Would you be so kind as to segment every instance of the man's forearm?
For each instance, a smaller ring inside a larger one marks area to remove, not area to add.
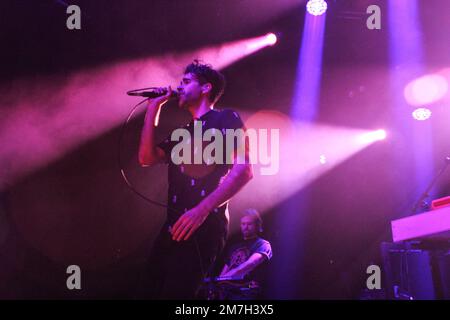
[[[259,253],[255,253],[246,261],[241,264],[237,267],[228,271],[228,275],[233,276],[244,276],[255,269],[257,266],[261,264],[264,260],[265,259],[263,255]]]
[[[151,164],[157,156],[156,152],[155,139],[155,128],[157,125],[160,110],[160,106],[149,105],[145,116],[144,123],[141,134],[140,144],[139,151],[139,163],[143,166]]]
[[[229,268],[227,264],[225,264],[220,274],[220,276],[224,275],[225,274],[229,271]]]
[[[234,276],[244,276],[258,266],[253,263],[246,261],[237,267],[229,271],[231,274],[232,272]]]
[[[253,172],[251,164],[235,164],[223,181],[218,187],[201,202],[200,202],[199,206],[210,212],[214,209],[220,206],[224,203],[231,199],[241,188],[251,180],[253,176]]]

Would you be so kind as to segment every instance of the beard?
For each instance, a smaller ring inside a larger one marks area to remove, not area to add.
[[[185,109],[186,110],[190,108],[191,107],[198,105],[201,99],[201,96],[195,97],[193,95],[189,94],[184,94],[180,96],[178,101],[178,105],[181,109]]]
[[[187,109],[186,106],[186,99],[185,101],[184,97],[180,97],[178,101],[178,107],[182,109]]]

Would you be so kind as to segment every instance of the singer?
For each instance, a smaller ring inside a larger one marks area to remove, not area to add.
[[[252,167],[249,161],[237,161],[241,153],[234,152],[234,164],[228,164],[224,161],[219,164],[184,164],[176,165],[172,160],[172,147],[178,143],[172,140],[170,136],[159,144],[155,143],[155,134],[161,107],[173,96],[172,89],[168,87],[159,89],[164,95],[149,99],[139,146],[139,162],[142,167],[163,163],[168,164],[168,203],[167,218],[156,240],[149,259],[149,282],[147,286],[152,299],[195,299],[202,280],[206,275],[224,246],[227,237],[229,220],[228,201],[246,184],[252,179],[253,174]],[[194,60],[185,70],[180,84],[177,89],[178,106],[190,112],[193,120],[183,128],[192,131],[200,122],[204,131],[213,128],[225,133],[227,129],[245,129],[241,117],[231,109],[217,110],[213,107],[224,92],[225,82],[224,76],[210,65]],[[245,150],[246,160],[248,159],[248,146],[244,140]]]

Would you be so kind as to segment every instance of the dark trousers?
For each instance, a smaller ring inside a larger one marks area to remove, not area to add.
[[[168,230],[169,226],[166,222],[155,242],[148,263],[148,281],[146,281],[150,299],[196,299],[196,296],[203,279],[210,270],[215,260],[222,250],[225,244],[228,229],[228,225],[216,217],[212,216],[213,212],[187,242],[183,240],[179,242],[172,240],[171,235]]]

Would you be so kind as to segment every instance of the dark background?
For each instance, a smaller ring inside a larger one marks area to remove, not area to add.
[[[280,38],[277,45],[244,58],[223,70],[228,80],[227,90],[219,104],[253,112],[268,104],[289,115],[293,93],[305,11],[303,1],[236,0],[224,1],[191,0],[151,1],[72,1],[82,8],[82,31],[70,31],[65,28],[67,15],[63,1],[33,1],[18,0],[0,2],[1,77],[0,84],[2,118],[15,112],[11,89],[16,82],[25,79],[33,83],[41,79],[117,62],[167,53],[183,52],[210,45],[277,32]],[[164,209],[153,206],[135,195],[122,181],[117,162],[117,142],[121,130],[118,126],[65,154],[61,158],[18,180],[4,184],[0,199],[0,297],[6,299],[132,298],[153,240],[164,218]],[[372,263],[381,264],[379,246],[382,241],[391,241],[389,221],[407,214],[420,193],[410,182],[415,170],[411,160],[411,141],[394,133],[386,142],[372,145],[325,174],[281,204],[276,204],[265,212],[265,237],[273,243],[274,257],[268,275],[271,290],[267,298],[294,299],[357,299],[365,285],[367,266]],[[396,130],[390,109],[389,64],[387,6],[386,1],[330,1],[325,33],[322,78],[318,122],[358,128]],[[447,38],[450,25],[447,15],[450,3],[442,0],[419,1],[426,70],[438,70],[450,65],[450,43]],[[151,198],[164,202],[166,189],[164,169],[139,169],[136,159],[137,140],[126,140],[135,142],[123,147],[124,161],[135,185]],[[433,163],[437,171],[450,151],[449,133],[450,105],[436,106],[433,118]],[[286,239],[277,224],[287,208],[293,207],[308,196],[308,217],[304,232],[297,238]],[[377,3],[382,9],[383,29],[369,32],[365,27],[365,7]],[[82,269],[82,291],[69,291],[66,287],[66,267],[77,263]],[[435,186],[435,196],[450,195],[450,171]],[[280,247],[301,241],[306,249],[299,259],[298,252]],[[141,117],[130,124],[131,139],[136,139],[142,122]],[[280,274],[277,268],[281,264],[293,265],[287,274]],[[163,129],[172,125],[169,112],[162,119]],[[288,279],[291,287],[284,291],[280,285]],[[361,18],[350,19],[351,11]]]

